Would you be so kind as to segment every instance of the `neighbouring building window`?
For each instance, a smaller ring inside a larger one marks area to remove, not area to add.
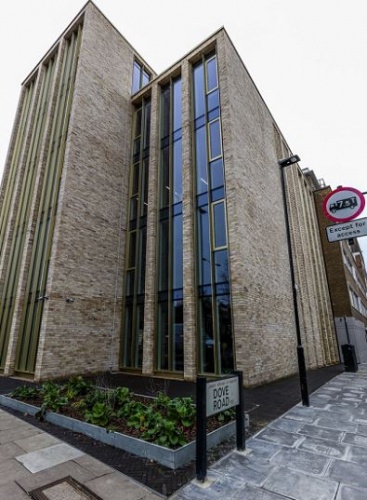
[[[158,237],[158,313],[156,361],[158,370],[182,371],[184,366],[183,350],[183,238],[182,215],[182,106],[181,77],[172,80],[161,89],[160,114],[160,151],[159,174],[159,214]]]
[[[224,172],[221,130],[220,103],[216,54],[210,54],[193,66],[193,73],[194,111],[193,109],[196,181],[197,235],[197,262],[199,314],[198,322],[199,338],[199,370],[203,373],[226,373],[234,369],[229,266],[228,257],[228,246]]]
[[[127,240],[127,252],[125,282],[125,305],[122,338],[122,367],[142,368],[144,318],[145,271],[146,267],[146,234],[148,195],[149,158],[149,145],[151,106],[150,99],[146,99],[135,109],[134,116],[132,147],[132,157],[130,175],[129,206],[129,216]]]
[[[151,79],[151,75],[149,71],[141,64],[137,61],[135,59],[133,66],[132,90],[133,94],[149,83]]]

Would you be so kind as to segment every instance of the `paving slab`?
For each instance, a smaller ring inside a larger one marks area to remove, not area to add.
[[[306,436],[318,438],[327,440],[331,440],[335,442],[341,442],[344,432],[333,429],[321,428],[314,425],[310,425],[306,424],[299,429],[299,433]]]
[[[85,483],[87,487],[97,494],[108,500],[155,500],[163,498],[151,490],[142,486],[141,484],[136,483],[117,471],[89,481]]]
[[[26,492],[15,482],[10,481],[4,484],[0,485],[0,499],[7,500],[30,500],[30,498]]]
[[[366,500],[367,498],[367,489],[363,488],[356,488],[348,486],[342,485],[339,489],[336,499],[337,500]]]
[[[331,464],[329,469],[328,474],[331,479],[339,482],[343,484],[361,488],[367,488],[367,483],[366,466],[363,466],[356,463],[339,460],[335,459]]]
[[[21,439],[17,439],[14,443],[24,451],[30,452],[42,449],[56,444],[60,444],[60,441],[54,437],[50,435],[45,433],[40,433],[42,434],[38,434],[25,438]],[[19,456],[22,453],[18,453]]]
[[[23,464],[27,469],[33,473],[44,470],[68,461],[83,455],[81,451],[64,443],[61,443],[15,457],[17,461]]]
[[[296,500],[333,500],[338,488],[338,482],[334,481],[330,479],[320,478],[302,473],[302,472],[290,470],[289,468],[283,467],[278,467],[267,480],[264,485],[265,489]]]
[[[283,448],[271,459],[271,464],[283,467],[285,466],[291,469],[295,469],[309,474],[320,475],[325,472],[330,462],[330,458],[298,449],[287,448],[289,449]]]

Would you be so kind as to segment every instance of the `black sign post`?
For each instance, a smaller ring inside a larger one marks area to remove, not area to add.
[[[207,392],[207,379],[204,377],[197,377],[196,406],[196,426],[197,430],[196,441],[196,476],[198,481],[204,482],[206,478],[207,468],[207,449],[206,420],[208,416],[229,408],[236,406],[236,438],[237,450],[242,451],[245,449],[245,420],[244,409],[243,386],[243,372],[237,371],[233,376],[227,377],[213,382],[209,382],[212,391],[209,390],[209,399]],[[238,388],[238,395],[235,390],[236,384]],[[213,395],[214,399],[210,399]]]

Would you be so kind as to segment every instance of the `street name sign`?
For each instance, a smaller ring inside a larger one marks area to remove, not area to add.
[[[239,404],[239,390],[238,377],[233,377],[207,383],[206,404],[206,415],[210,416],[230,408]]]
[[[334,242],[363,236],[367,236],[367,218],[361,218],[361,219],[350,221],[346,223],[331,225],[326,227],[327,238],[329,242]]]
[[[340,187],[328,194],[323,202],[323,210],[326,217],[334,222],[347,222],[353,220],[361,214],[365,206],[365,199],[363,194],[355,188],[347,187]]]

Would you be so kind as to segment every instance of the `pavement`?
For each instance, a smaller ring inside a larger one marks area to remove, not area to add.
[[[174,500],[236,499],[249,500],[367,500],[367,364],[361,364],[357,373],[343,372],[341,365],[309,373],[310,407],[304,407],[300,403],[289,406],[294,397],[299,402],[299,385],[296,377],[244,391],[254,415],[263,408],[263,417],[269,422],[265,426],[258,422],[261,429],[247,440],[245,453],[231,449],[225,456],[209,465],[206,482],[198,482],[192,476],[186,484],[172,494],[164,495],[124,474],[124,463],[117,469],[75,446],[6,410],[0,410],[0,500],[25,500],[31,498],[38,500],[137,500],[167,498]],[[283,404],[288,405],[286,410],[279,416]],[[267,397],[268,405],[258,403]],[[313,391],[316,381],[320,387]]]
[[[311,394],[309,407],[298,404],[253,436],[247,442],[245,452],[233,451],[210,468],[205,482],[192,481],[169,498],[173,500],[239,499],[248,500],[367,500],[367,364],[362,364],[357,373],[344,372],[331,380]]]

